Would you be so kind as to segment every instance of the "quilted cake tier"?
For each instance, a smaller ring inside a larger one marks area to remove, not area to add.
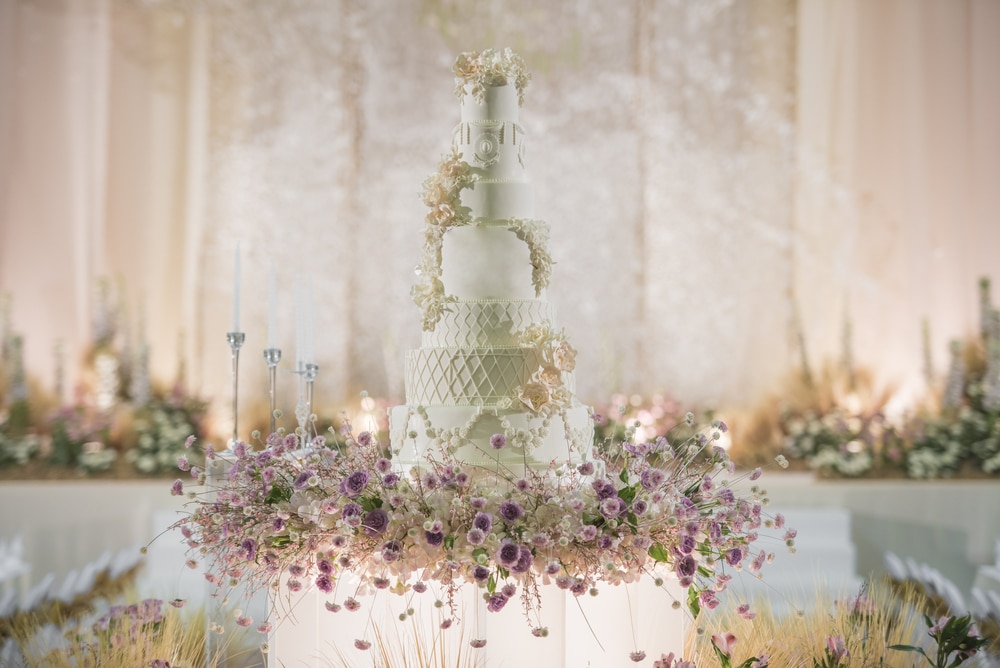
[[[408,351],[406,356],[405,387],[407,403],[412,405],[469,406],[480,404],[491,406],[506,400],[516,401],[521,388],[532,382],[532,377],[544,363],[543,355],[537,348],[491,348],[479,349],[457,348],[428,348]],[[566,389],[571,392],[575,389],[572,373],[565,373],[563,379]]]
[[[423,333],[421,345],[425,348],[453,348],[519,347],[517,333],[531,325],[552,325],[555,321],[555,310],[550,303],[539,300],[485,300],[481,301],[462,301],[450,304],[433,331]]]

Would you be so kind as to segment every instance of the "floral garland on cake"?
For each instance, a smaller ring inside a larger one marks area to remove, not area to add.
[[[423,183],[422,201],[430,210],[425,218],[425,240],[423,253],[417,273],[421,280],[412,290],[412,297],[422,312],[422,326],[424,331],[432,331],[450,302],[455,302],[455,297],[446,295],[441,278],[442,252],[444,235],[450,228],[469,224],[471,220],[471,209],[462,206],[460,195],[462,190],[473,186],[476,178],[468,164],[462,160],[460,155],[455,148],[443,157],[437,171]]]
[[[780,539],[792,549],[796,531],[785,527],[782,515],[765,515],[766,492],[754,484],[745,496],[735,490],[734,468],[724,449],[715,444],[727,427],[717,420],[712,427],[676,444],[661,436],[652,442],[615,442],[579,465],[553,463],[549,469],[516,474],[499,465],[494,471],[467,465],[445,452],[429,456],[424,466],[404,471],[383,455],[384,449],[370,432],[354,436],[348,423],[329,438],[277,432],[267,437],[257,453],[241,441],[228,456],[228,475],[212,496],[185,490],[181,479],[174,482],[171,493],[190,497],[191,514],[176,523],[192,552],[207,558],[206,580],[223,588],[252,583],[261,588],[278,587],[283,578],[289,595],[311,587],[332,598],[325,605],[330,612],[359,610],[358,592],[383,590],[401,595],[401,621],[411,615],[408,598],[440,585],[435,605],[451,612],[441,626],[446,629],[456,621],[458,588],[465,584],[481,587],[489,611],[497,612],[519,596],[536,635],[545,636],[548,630],[537,625],[541,585],[551,583],[576,595],[597,595],[599,583],[615,585],[649,577],[660,587],[666,577],[674,577],[688,590],[687,603],[693,614],[718,605],[735,569],[757,573],[774,554],[755,546],[763,527],[783,533]],[[206,471],[181,458],[178,465],[205,485]],[[340,577],[349,572],[364,585],[339,588]],[[504,435],[491,438],[493,448],[508,447]],[[371,641],[359,637],[354,646],[368,650]],[[207,446],[206,465],[220,457]],[[762,474],[759,468],[742,477],[754,481]],[[473,637],[470,644],[480,648],[486,640]]]
[[[551,276],[551,267],[553,263],[548,250],[549,230],[548,226],[544,221],[525,219],[509,219],[506,224],[509,230],[529,247],[529,260],[532,267],[532,282],[537,298],[549,284]]]
[[[469,92],[480,105],[485,101],[485,92],[488,87],[501,86],[512,84],[517,88],[519,105],[524,105],[524,92],[530,80],[530,75],[521,57],[508,48],[498,52],[493,49],[487,49],[481,52],[464,52],[458,56],[453,67],[456,83],[455,94],[460,99],[464,96],[466,85],[470,88]]]

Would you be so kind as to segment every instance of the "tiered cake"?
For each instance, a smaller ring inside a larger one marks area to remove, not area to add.
[[[551,264],[548,248],[548,225],[534,218],[533,190],[524,165],[526,134],[518,119],[528,76],[519,57],[508,51],[486,51],[460,55],[455,64],[456,94],[461,98],[461,121],[454,131],[452,151],[424,185],[424,201],[430,210],[426,218],[424,255],[417,271],[421,279],[412,292],[423,313],[422,347],[407,352],[405,363],[406,405],[390,408],[390,443],[395,458],[403,465],[416,465],[446,450],[464,464],[538,469],[587,458],[594,434],[589,410],[575,399],[573,373],[576,353],[556,324],[555,313],[545,296]]]

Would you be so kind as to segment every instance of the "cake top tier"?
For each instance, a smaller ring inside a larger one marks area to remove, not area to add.
[[[490,88],[500,88],[509,86],[516,91],[517,105],[523,104],[524,91],[528,84],[530,76],[520,56],[508,49],[501,50],[487,49],[480,52],[465,52],[459,55],[453,67],[456,87],[455,92],[457,97],[463,100],[463,115],[468,95],[479,104],[487,107],[491,97],[487,92]],[[499,118],[491,114],[493,120]],[[509,96],[501,93],[501,97]],[[513,111],[516,115],[516,106]]]

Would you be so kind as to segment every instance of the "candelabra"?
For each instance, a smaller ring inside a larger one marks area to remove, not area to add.
[[[245,341],[245,334],[242,332],[228,332],[227,339],[232,352],[233,402],[232,408],[233,418],[233,436],[229,447],[234,447],[238,441],[238,379],[239,351]]]
[[[263,351],[263,355],[268,368],[269,378],[269,391],[270,411],[269,434],[275,433],[276,429],[276,388],[277,366],[281,358],[281,350],[277,348],[268,348]]]

